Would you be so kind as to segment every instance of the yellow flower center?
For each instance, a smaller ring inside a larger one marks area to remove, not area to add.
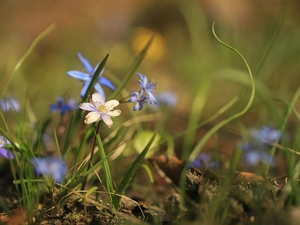
[[[100,105],[98,109],[100,112],[106,112],[106,108],[105,105]]]

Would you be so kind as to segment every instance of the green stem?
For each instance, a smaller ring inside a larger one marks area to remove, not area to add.
[[[94,123],[93,125],[95,129],[96,126],[95,136],[93,142],[91,153],[90,159],[87,167],[87,171],[91,169],[89,168],[91,168],[93,164],[92,161],[93,163],[93,158],[96,145],[96,138],[97,140],[96,135],[98,134],[100,126],[100,122],[98,122],[97,127]],[[87,177],[86,175],[82,184],[81,190],[84,190],[87,180],[88,174]]]

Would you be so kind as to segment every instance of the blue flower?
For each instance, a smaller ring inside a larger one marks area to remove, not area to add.
[[[214,161],[212,161],[212,158],[210,154],[204,153],[200,153],[195,160],[191,162],[188,166],[188,168],[204,168],[217,169],[218,167],[218,162]]]
[[[52,113],[58,110],[60,111],[61,115],[63,115],[68,112],[70,112],[74,109],[78,108],[78,105],[75,99],[74,98],[70,98],[67,103],[64,103],[64,98],[58,96],[57,101],[55,104],[51,104],[50,107],[50,113]]]
[[[95,67],[95,69],[92,67],[88,60],[83,57],[79,52],[78,55],[78,56],[85,69],[87,72],[87,73],[79,71],[74,70],[72,71],[68,71],[67,74],[72,77],[81,81],[85,82],[81,91],[81,97],[83,98],[91,81],[92,77],[93,76],[95,71],[98,66]],[[104,98],[105,96],[105,95],[101,85],[103,85],[111,89],[111,90],[115,90],[116,89],[114,85],[106,78],[102,76],[104,69],[100,73],[98,81],[95,85],[94,87],[98,93],[100,93]]]
[[[141,110],[143,109],[143,106],[146,102],[147,104],[147,98],[146,96],[142,94],[142,91],[138,92],[139,91],[133,91],[130,93],[131,97],[128,101],[131,102],[136,102],[135,106],[133,108],[134,111]]]
[[[157,84],[151,81],[148,84],[147,78],[146,76],[139,73],[137,73],[140,79],[139,82],[141,89],[140,91],[135,91],[137,90],[131,91],[130,96],[131,96],[128,101],[129,102],[135,102],[136,104],[133,108],[134,111],[138,110],[142,110],[145,103],[152,104],[153,102],[156,106],[157,105],[157,101],[154,96],[153,93],[153,88],[155,88]]]
[[[146,76],[139,73],[136,74],[140,77],[138,78],[140,78],[139,83],[141,87],[141,91],[145,91],[148,97],[148,103],[153,104],[151,103],[157,104],[157,102],[153,94],[153,88],[155,88],[157,84],[153,82],[152,83],[152,79],[148,84],[147,78]]]
[[[64,176],[67,171],[67,167],[65,163],[61,158],[54,156],[53,157],[37,158],[35,158],[31,160],[33,164],[35,167],[34,172],[37,174],[45,176],[51,176],[54,180],[54,181],[58,183],[62,183]]]
[[[262,143],[271,144],[276,142],[280,139],[281,135],[281,133],[279,130],[268,128],[270,127],[262,127],[258,130],[259,129],[250,128],[249,131],[251,137],[257,141]]]
[[[6,145],[10,144],[10,142],[5,138],[6,137],[0,136],[0,156],[7,158],[13,159],[14,158],[14,154],[12,152],[8,151],[4,148],[2,148]]]
[[[270,154],[263,149],[253,149],[251,145],[247,146],[245,144],[241,146],[241,149],[245,151],[245,152],[242,157],[244,157],[243,158],[249,166],[255,166],[259,164],[261,162],[265,164],[269,164],[273,167],[276,163],[274,159],[270,155]]]
[[[261,162],[265,164],[269,164],[273,167],[276,163],[275,160],[271,157],[268,151],[270,148],[272,143],[277,142],[281,136],[281,132],[275,129],[273,129],[266,127],[261,127],[260,129],[256,129],[252,128],[249,129],[249,134],[250,136],[249,141],[240,145],[240,149],[244,151],[243,157],[247,164],[251,166],[255,166],[257,165]]]
[[[18,112],[20,109],[20,105],[18,101],[14,98],[12,97],[8,97],[10,98],[4,98],[0,100],[0,107],[2,111],[6,112],[10,111],[14,111]]]

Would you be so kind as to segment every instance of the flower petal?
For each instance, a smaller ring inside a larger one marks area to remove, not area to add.
[[[109,115],[107,114],[103,114],[102,117],[102,119],[106,125],[110,128],[113,124],[113,122]]]
[[[111,110],[115,107],[119,105],[119,101],[117,100],[109,100],[111,101],[107,101],[105,104],[106,107],[110,109],[108,110]]]
[[[99,108],[99,106],[105,104],[105,100],[101,94],[99,93],[94,93],[92,96],[92,101],[96,108]]]
[[[121,110],[115,110],[113,111],[108,111],[107,114],[108,115],[112,117],[115,117],[120,115],[121,114]]]
[[[87,91],[89,85],[91,81],[92,80],[89,80],[85,82],[82,89],[80,94],[82,99],[84,96]]]
[[[78,56],[84,67],[88,73],[92,75],[93,73],[94,75],[94,70],[88,60],[81,55],[81,53],[78,53]]]
[[[103,96],[104,99],[105,95],[105,94],[102,88],[99,83],[96,83],[94,87],[98,93],[102,96]]]
[[[157,102],[154,96],[151,92],[147,92],[149,100],[149,101],[150,104],[155,103],[153,104],[157,105]]]
[[[79,71],[78,71],[72,70],[74,71],[68,71],[67,74],[68,75],[72,77],[81,81],[86,81],[91,79],[91,76],[89,74]]]
[[[147,81],[147,77],[146,76],[139,73],[136,73],[139,77],[140,78],[139,83],[142,89],[146,89]]]
[[[87,111],[97,111],[97,109],[93,104],[89,103],[83,103],[81,104],[80,104],[79,108],[80,108]]]
[[[14,159],[14,154],[12,152],[5,150],[7,149],[1,148],[0,149],[0,156],[2,156],[6,158]]]
[[[112,90],[115,90],[116,88],[112,83],[111,81],[110,81],[106,78],[102,76],[100,76],[99,79],[100,84],[101,84],[107,87]]]
[[[89,113],[88,113],[85,118],[84,122],[87,124],[90,124],[97,121],[101,120],[101,114],[97,111],[93,111]]]

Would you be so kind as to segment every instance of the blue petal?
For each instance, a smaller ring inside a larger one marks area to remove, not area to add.
[[[0,156],[4,156],[2,157],[13,159],[14,158],[14,154],[11,152],[10,152],[3,148],[0,148]]]
[[[140,78],[139,83],[142,89],[146,89],[147,81],[147,77],[146,76],[139,73],[136,73],[139,77]]]
[[[157,105],[157,102],[155,98],[151,92],[147,92],[148,94],[150,104],[155,103],[153,104]]]
[[[92,78],[91,77],[89,74],[79,71],[68,71],[67,74],[72,77],[81,81],[86,81]]]
[[[51,104],[50,107],[50,113],[54,113],[57,109],[59,107],[55,104]]]
[[[111,89],[111,90],[115,90],[116,88],[112,83],[111,81],[110,81],[106,78],[102,76],[100,76],[99,79],[100,84],[101,84]]]
[[[140,102],[136,102],[135,106],[133,108],[134,111],[141,110],[143,107],[142,103],[141,105]]]
[[[99,83],[96,83],[94,87],[99,94],[101,94],[102,97],[105,98],[105,94],[102,88]]]
[[[81,97],[82,98],[83,98],[86,92],[91,81],[92,80],[87,80],[89,81],[85,82],[81,91],[81,95],[80,93]]]
[[[84,67],[88,73],[92,75],[94,72],[94,70],[88,60],[85,58],[79,53],[78,52],[78,56]]]

